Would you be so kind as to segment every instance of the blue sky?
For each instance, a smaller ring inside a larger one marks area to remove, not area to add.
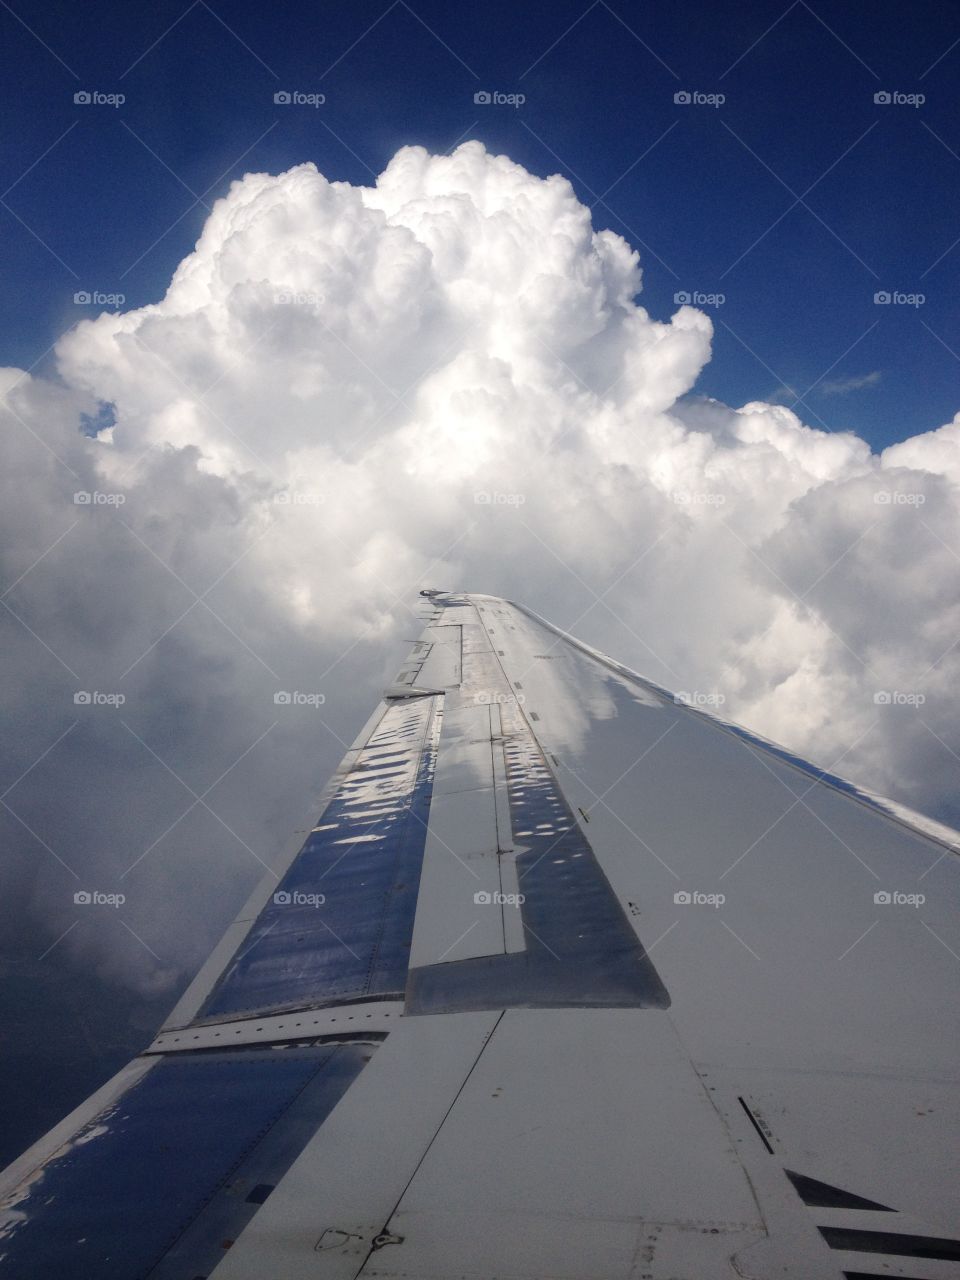
[[[4,111],[0,360],[44,371],[55,337],[91,309],[74,305],[75,292],[123,293],[128,307],[160,298],[175,266],[191,250],[213,200],[246,170],[273,171],[310,159],[329,177],[368,183],[403,143],[441,151],[474,136],[538,174],[563,172],[594,211],[595,225],[616,230],[642,252],[645,306],[659,319],[675,311],[675,293],[724,294],[722,306],[705,305],[717,324],[714,356],[695,389],[736,406],[754,398],[780,398],[812,425],[855,430],[877,448],[950,420],[957,406],[960,143],[954,106],[960,47],[960,13],[940,4],[849,3],[842,6],[791,3],[649,5],[561,0],[548,7],[498,3],[453,7],[433,0],[271,5],[172,0],[149,6],[19,4],[0,10]],[[323,106],[274,104],[275,92],[326,95]],[[123,105],[73,103],[77,91],[125,95]],[[521,106],[474,103],[481,90],[526,97]],[[922,304],[873,302],[880,291],[925,297]],[[677,92],[725,97],[721,104],[674,102]],[[877,92],[924,97],[922,104],[874,102]]]

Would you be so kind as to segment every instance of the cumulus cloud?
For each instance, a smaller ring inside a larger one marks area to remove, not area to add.
[[[260,873],[309,816],[317,793],[419,628],[416,589],[453,586],[515,597],[670,688],[724,692],[724,713],[859,781],[949,821],[960,818],[954,795],[958,675],[960,419],[875,455],[856,435],[813,430],[785,406],[756,402],[735,409],[693,394],[711,349],[711,320],[691,306],[657,319],[640,306],[640,258],[620,236],[598,229],[563,177],[540,178],[470,142],[445,157],[405,147],[370,189],[329,181],[310,164],[233,183],[158,304],[81,322],[57,344],[58,380],[2,371],[5,710],[16,731],[4,741],[4,820],[16,893],[7,896],[8,932],[24,948],[58,944],[107,978],[147,991],[177,984],[194,970]],[[82,914],[72,895],[86,890],[125,894],[124,908]],[[277,690],[323,694],[323,704],[274,705]],[[882,692],[923,694],[924,703],[874,700]]]

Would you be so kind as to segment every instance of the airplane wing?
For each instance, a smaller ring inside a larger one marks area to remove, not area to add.
[[[428,591],[429,624],[328,786],[321,813],[301,849],[262,884],[146,1051],[8,1169],[1,1182],[0,1280],[133,1280],[351,1280],[355,1277],[493,1280],[813,1280],[960,1277],[960,1109],[957,1020],[960,883],[957,834],[854,787],[701,708],[709,695],[672,695],[565,634],[521,606],[493,597]]]

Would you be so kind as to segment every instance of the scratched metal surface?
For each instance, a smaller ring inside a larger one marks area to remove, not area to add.
[[[435,699],[427,697],[389,703],[377,728],[339,788],[201,1010],[198,1021],[216,1021],[233,1016],[397,994],[404,992],[433,778],[437,732]]]
[[[37,1171],[6,1204],[0,1226],[0,1276],[18,1280],[124,1280],[149,1275],[157,1280],[204,1275],[223,1258],[226,1241],[237,1237],[374,1053],[371,1045],[332,1046],[177,1055],[161,1060],[116,1102],[92,1118]]]

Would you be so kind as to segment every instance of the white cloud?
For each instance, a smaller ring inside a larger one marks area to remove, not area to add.
[[[470,142],[447,158],[406,147],[371,189],[329,182],[311,165],[243,178],[216,207],[161,303],[80,323],[58,345],[60,385],[3,372],[5,583],[15,582],[2,623],[10,673],[4,708],[18,729],[4,745],[5,777],[12,782],[79,716],[80,723],[6,796],[23,897],[9,928],[46,946],[72,921],[74,888],[126,886],[125,920],[161,961],[114,921],[78,925],[62,943],[115,979],[147,988],[195,968],[248,887],[295,827],[353,735],[418,625],[412,613],[420,585],[458,586],[515,597],[670,687],[724,690],[726,713],[829,767],[846,750],[840,771],[942,817],[958,818],[953,792],[957,739],[960,420],[875,455],[855,435],[810,429],[787,407],[756,402],[737,409],[688,396],[710,354],[711,320],[686,305],[664,322],[638,306],[639,258],[618,235],[596,230],[564,178],[542,179]],[[276,710],[276,688],[324,691],[324,708]],[[878,687],[926,691],[923,711],[873,704]],[[122,708],[73,708],[76,688],[125,692]],[[111,403],[117,425],[94,441],[79,432],[79,420]],[[124,495],[123,505],[74,505],[76,490]],[[522,494],[522,504],[477,504],[476,493]]]
[[[821,394],[830,395],[844,395],[854,391],[860,390],[878,385],[881,380],[881,373],[877,371],[872,371],[866,374],[824,380],[818,384],[817,388]]]

